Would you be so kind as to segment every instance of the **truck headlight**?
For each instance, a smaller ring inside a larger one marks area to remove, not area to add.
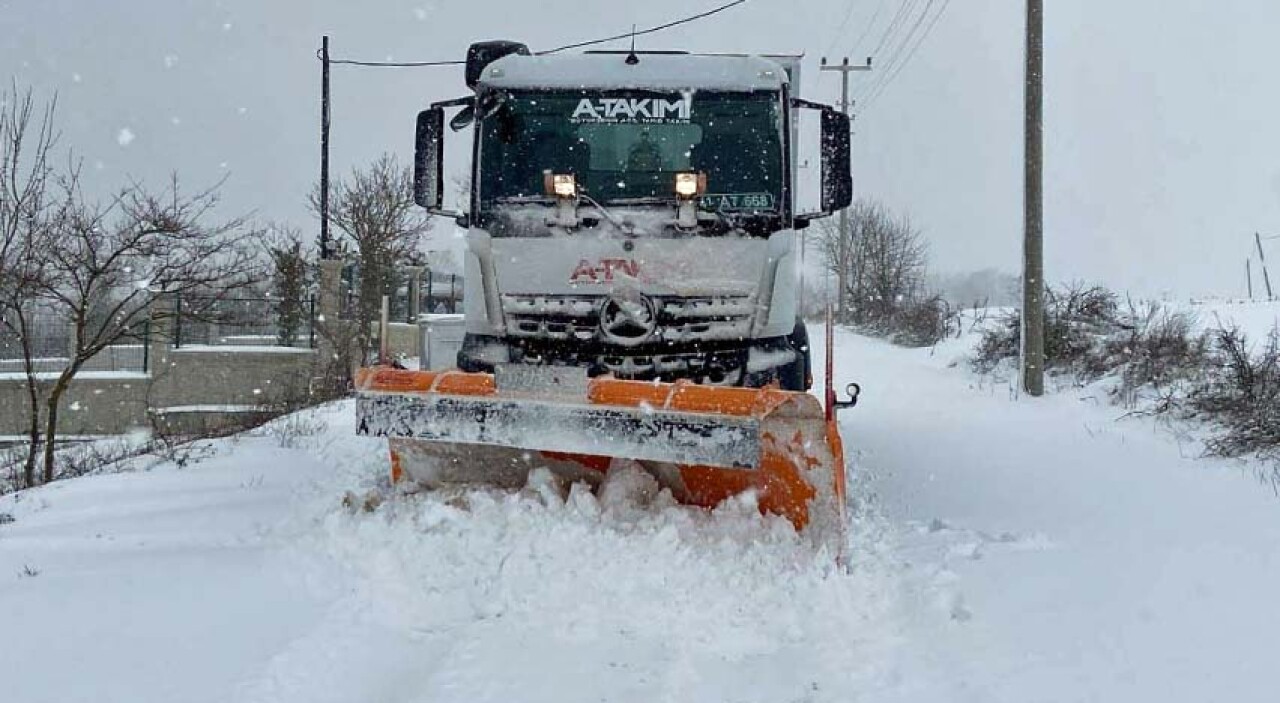
[[[575,198],[577,193],[576,180],[574,174],[555,174],[547,172],[544,177],[544,186],[547,194],[561,198]]]
[[[690,199],[706,192],[706,174],[695,172],[680,172],[675,175],[675,191],[678,197],[685,199]]]

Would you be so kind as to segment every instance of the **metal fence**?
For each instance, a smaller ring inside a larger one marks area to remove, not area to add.
[[[397,270],[388,291],[389,316],[392,321],[416,323],[415,314],[430,313],[456,313],[462,310],[464,291],[464,277],[454,274],[437,272],[429,269],[422,271],[416,283],[404,268]],[[342,268],[340,314],[343,319],[357,319],[361,286],[361,273],[359,263],[352,261]],[[380,300],[371,308],[377,310],[380,306]],[[413,306],[415,294],[417,306]]]
[[[461,309],[463,297],[463,278],[455,274],[438,273],[428,270],[422,277],[419,293],[420,297],[419,309],[421,313],[457,313]]]
[[[211,346],[240,347],[291,347],[310,348],[315,346],[315,330],[316,308],[314,296],[290,303],[277,298],[210,298],[194,296],[184,296],[174,300],[174,315],[171,327],[171,342],[174,347]]]
[[[74,327],[65,316],[52,313],[38,312],[29,314],[28,325],[34,371],[41,373],[58,373],[68,366],[75,345]],[[145,324],[138,334],[128,335],[86,361],[80,370],[92,372],[147,372],[148,365],[149,324]],[[8,325],[0,325],[0,374],[25,374],[25,367],[22,341]]]

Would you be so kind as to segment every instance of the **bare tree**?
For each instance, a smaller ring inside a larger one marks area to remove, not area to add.
[[[367,356],[373,347],[369,332],[379,313],[381,296],[392,294],[397,285],[397,266],[423,263],[419,244],[430,228],[430,222],[414,203],[412,171],[392,156],[384,154],[366,169],[354,169],[347,178],[336,180],[330,187],[330,219],[354,246],[360,272],[357,309],[358,335],[363,353]],[[320,191],[318,186],[311,194],[311,208],[318,213]]]
[[[831,221],[822,221],[818,227],[818,237],[826,266],[834,274],[845,271],[846,288],[842,292],[850,318],[844,322],[880,328],[890,323],[904,305],[913,302],[924,294],[927,253],[927,248],[920,233],[905,216],[895,217],[882,204],[859,200],[848,211],[848,230],[842,233]]]
[[[189,196],[182,193],[176,177],[161,192],[150,192],[137,183],[129,185],[107,204],[89,203],[78,191],[78,173],[74,168],[66,177],[67,207],[55,230],[58,244],[48,252],[49,276],[41,292],[70,321],[74,336],[67,364],[54,381],[45,401],[44,481],[54,478],[54,443],[57,431],[59,401],[85,362],[113,344],[136,335],[152,315],[152,301],[157,297],[199,293],[215,300],[252,284],[260,271],[250,245],[253,234],[243,230],[242,219],[209,223],[218,200],[218,186]]]
[[[34,359],[32,316],[37,311],[37,297],[47,277],[45,253],[50,250],[50,236],[53,223],[58,220],[63,204],[55,198],[54,170],[49,158],[57,140],[54,124],[56,98],[50,99],[38,113],[31,89],[21,91],[14,83],[0,99],[0,330],[8,333],[21,353],[28,395],[28,447],[23,469],[23,486],[34,486],[36,461],[40,439],[39,407],[42,395]]]

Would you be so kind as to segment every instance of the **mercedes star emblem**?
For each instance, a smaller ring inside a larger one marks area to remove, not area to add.
[[[649,339],[657,329],[657,315],[652,301],[643,295],[623,296],[614,295],[606,298],[600,309],[600,329],[605,339],[618,345],[637,345]]]

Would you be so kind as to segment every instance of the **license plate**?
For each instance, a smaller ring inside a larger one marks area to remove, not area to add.
[[[774,208],[773,195],[768,193],[742,193],[738,194],[710,194],[702,196],[700,203],[702,208],[714,211],[770,210]]]

